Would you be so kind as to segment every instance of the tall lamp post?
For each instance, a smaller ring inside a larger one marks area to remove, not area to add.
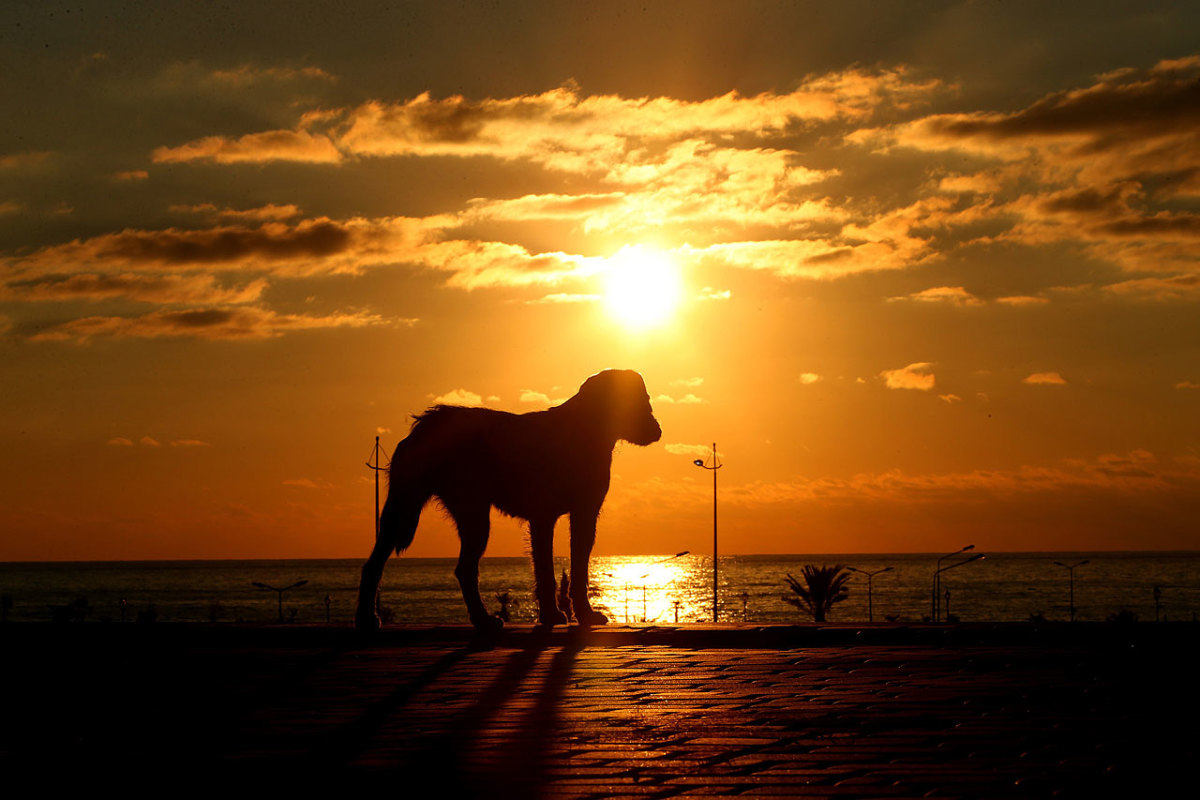
[[[937,561],[937,565],[935,571],[932,591],[931,612],[931,618],[933,622],[938,622],[940,615],[940,573],[943,571],[941,567],[942,562],[946,559],[974,549],[975,545],[971,544],[963,547],[956,551],[941,557]]]
[[[963,560],[944,567],[939,567],[935,573],[934,582],[935,601],[936,601],[934,622],[937,622],[940,615],[940,597],[936,596],[940,588],[940,574],[945,571],[986,558],[984,554],[977,554]]]
[[[713,623],[718,622],[718,541],[717,512],[717,472],[722,466],[718,455],[715,441],[712,446],[711,467],[706,461],[697,459],[693,462],[695,466],[711,471],[713,476]]]
[[[279,606],[278,609],[280,624],[284,621],[282,610],[282,597],[284,592],[307,584],[309,580],[301,580],[288,586],[280,588],[274,587],[261,582],[252,582],[253,586],[266,590],[275,591],[278,595]]]
[[[859,573],[867,576],[868,582],[868,621],[873,623],[873,593],[872,582],[874,576],[893,570],[893,567],[888,567],[871,572],[860,569],[850,566],[846,568],[853,572]]]
[[[1077,563],[1070,565],[1057,561],[1053,563],[1068,570],[1069,574],[1069,591],[1070,603],[1069,610],[1071,623],[1075,621],[1076,613],[1074,598],[1074,581],[1073,576],[1075,568],[1088,564],[1090,561],[1085,559]]]

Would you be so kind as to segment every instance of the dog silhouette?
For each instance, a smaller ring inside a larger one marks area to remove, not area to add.
[[[388,495],[381,513],[377,541],[362,571],[355,621],[359,630],[376,630],[378,588],[388,556],[405,550],[413,541],[422,509],[431,498],[437,498],[456,524],[461,548],[455,572],[472,624],[481,631],[498,630],[503,622],[487,613],[479,593],[478,568],[489,538],[491,507],[528,522],[539,622],[544,625],[565,624],[569,618],[557,605],[553,555],[553,531],[559,516],[570,516],[570,602],[576,620],[583,625],[604,625],[608,618],[592,609],[588,598],[588,570],[598,516],[609,487],[613,448],[619,439],[644,447],[659,440],[662,434],[641,375],[631,370],[605,370],[587,379],[576,394],[562,404],[540,412],[516,414],[491,409],[438,405],[415,417],[410,434],[397,445],[390,465]]]

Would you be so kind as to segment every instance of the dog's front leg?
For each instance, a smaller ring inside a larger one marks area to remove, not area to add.
[[[603,625],[609,621],[605,614],[592,610],[588,596],[590,555],[595,541],[597,512],[572,512],[570,516],[570,549],[571,553],[570,576],[570,592],[573,612],[580,625]]]
[[[535,592],[539,607],[539,623],[545,625],[567,624],[567,617],[557,607],[556,581],[553,562],[553,534],[555,518],[530,520],[529,533],[535,583]]]

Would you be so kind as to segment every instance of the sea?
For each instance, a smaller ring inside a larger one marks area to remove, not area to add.
[[[968,561],[973,552],[947,557],[943,554],[735,555],[720,558],[717,565],[717,621],[724,623],[777,624],[811,622],[811,617],[789,603],[788,574],[799,578],[805,565],[852,567],[848,598],[832,607],[830,623],[921,622],[934,616],[933,576],[940,565],[940,618],[970,622],[1049,620],[1079,620],[1195,621],[1200,613],[1200,552],[1136,552],[998,553]],[[0,563],[0,596],[6,621],[134,622],[345,624],[352,622],[362,560],[335,560],[269,560]],[[666,554],[658,556],[596,556],[591,561],[592,604],[615,622],[646,626],[713,622],[713,565],[711,556]],[[433,625],[466,623],[466,614],[453,572],[454,559],[394,557],[388,563],[380,593],[381,613],[390,624]],[[481,591],[490,611],[506,608],[511,622],[534,622],[536,615],[530,564],[527,558],[485,558],[481,565]],[[556,560],[556,575],[567,570],[566,558]]]

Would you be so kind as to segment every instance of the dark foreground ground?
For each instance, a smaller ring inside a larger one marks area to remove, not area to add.
[[[580,797],[712,795],[834,797],[1193,797],[1194,782],[1174,783],[1198,765],[1196,659],[1200,628],[1192,624],[1140,625],[761,628],[736,627],[612,628],[547,632],[520,626],[490,643],[471,642],[466,628],[391,629],[367,642],[340,628],[137,625],[0,626],[0,775],[9,789],[34,776],[46,786],[159,791],[167,795],[204,787],[253,789],[277,798],[337,782],[346,788],[378,783],[391,795],[419,797]]]

